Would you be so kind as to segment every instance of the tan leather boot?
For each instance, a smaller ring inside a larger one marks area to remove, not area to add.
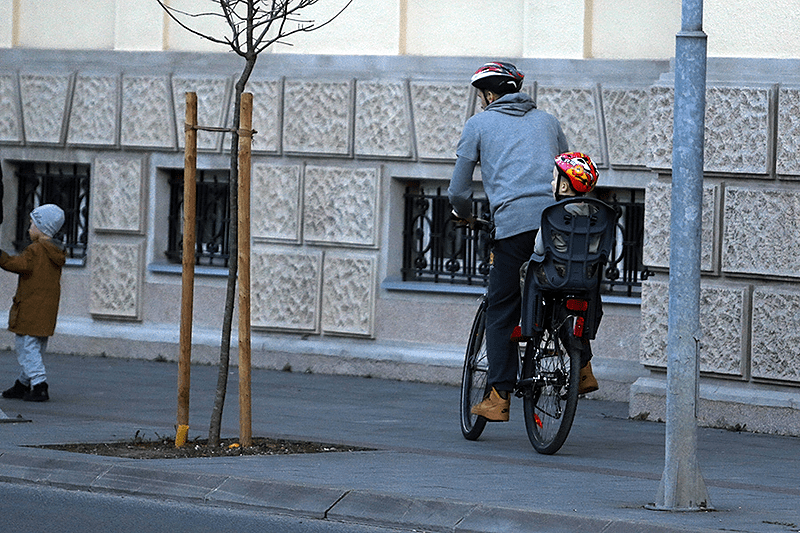
[[[586,394],[598,390],[599,386],[597,381],[592,372],[591,364],[589,361],[580,371],[579,385],[578,394]]]
[[[472,407],[471,412],[476,415],[485,417],[488,421],[504,422],[509,420],[510,396],[504,400],[499,394],[493,386],[490,393],[484,398],[482,402]]]

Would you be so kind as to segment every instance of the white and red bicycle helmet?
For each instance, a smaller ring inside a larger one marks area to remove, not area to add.
[[[518,92],[522,87],[524,76],[513,64],[499,61],[487,63],[480,67],[473,75],[471,79],[471,84],[481,90],[489,90],[501,95],[511,93]]]

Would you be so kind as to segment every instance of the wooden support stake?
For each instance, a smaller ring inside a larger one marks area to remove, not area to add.
[[[239,145],[238,212],[238,262],[239,284],[239,352],[238,356],[240,427],[240,445],[244,447],[252,446],[251,392],[251,347],[250,278],[250,192],[253,94],[244,92],[241,99]]]
[[[197,94],[192,92],[186,92],[185,162],[184,171],[183,228],[182,268],[182,287],[179,366],[178,371],[178,401],[175,446],[179,447],[185,444],[189,426],[190,373],[192,340],[193,300],[196,229],[196,171],[197,149]]]

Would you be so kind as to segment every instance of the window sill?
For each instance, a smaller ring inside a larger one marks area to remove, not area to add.
[[[601,299],[604,304],[610,304],[625,305],[641,307],[641,297],[633,297],[613,295],[607,295],[603,294],[605,295],[601,295]]]
[[[150,263],[147,269],[149,272],[162,274],[181,275],[182,273],[182,265],[171,263]],[[225,277],[229,276],[227,267],[195,266],[194,272],[196,276]]]
[[[443,283],[423,282],[404,282],[400,278],[390,277],[384,280],[381,284],[381,288],[388,291],[405,292],[413,292],[434,294],[467,295],[483,295],[486,291],[486,287],[477,285],[460,285]],[[608,304],[635,306],[641,306],[641,297],[632,297],[612,295],[601,295],[603,303]]]
[[[381,284],[381,288],[388,291],[449,294],[480,295],[486,293],[486,287],[479,285],[464,285],[442,283],[424,282],[404,282],[400,278],[388,277]]]

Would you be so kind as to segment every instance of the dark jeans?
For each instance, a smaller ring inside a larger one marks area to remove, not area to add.
[[[499,391],[512,391],[516,384],[518,369],[518,343],[510,341],[510,337],[520,320],[521,304],[520,275],[519,271],[523,263],[529,259],[534,249],[536,230],[495,241],[493,252],[494,257],[489,277],[487,319],[486,326],[487,354],[489,366],[488,383]]]

